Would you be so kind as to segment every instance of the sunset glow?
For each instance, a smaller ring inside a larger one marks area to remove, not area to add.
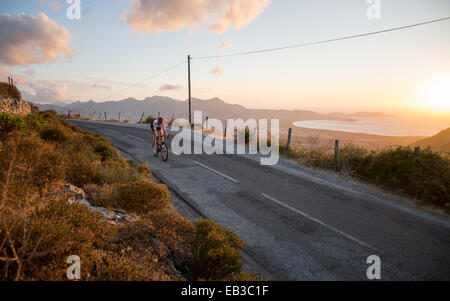
[[[421,106],[428,109],[439,110],[450,111],[450,76],[446,76],[437,79],[429,83],[421,92]]]

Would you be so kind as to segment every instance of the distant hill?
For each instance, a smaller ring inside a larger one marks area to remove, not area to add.
[[[430,146],[433,151],[438,152],[444,151],[445,152],[450,152],[450,128],[448,128],[431,137],[420,140],[414,143],[412,146],[420,146],[421,148],[425,148],[429,146]]]
[[[188,105],[187,101],[176,100],[168,97],[158,96],[153,96],[142,100],[138,100],[133,98],[129,98],[118,101],[110,101],[99,103],[94,101],[84,102],[76,102],[68,104],[51,105],[45,104],[36,104],[42,110],[53,109],[60,113],[66,112],[69,110],[73,113],[81,112],[85,116],[91,114],[98,118],[98,114],[106,112],[108,119],[113,118],[117,119],[120,111],[122,120],[127,119],[134,121],[138,121],[144,112],[146,116],[151,115],[157,116],[159,113],[166,118],[172,118],[173,114],[177,118],[187,118],[188,114]],[[252,109],[247,108],[241,105],[227,103],[219,98],[214,98],[207,100],[193,98],[192,103],[192,107],[193,111],[199,110],[203,112],[203,120],[207,116],[210,118],[217,118],[223,120],[229,118],[235,119],[240,118],[245,119],[254,118],[258,119],[265,118],[269,119],[274,118],[280,119],[280,127],[292,127],[292,122],[307,120],[336,120],[352,122],[354,120],[350,118],[320,114],[312,111],[296,110],[274,110]]]

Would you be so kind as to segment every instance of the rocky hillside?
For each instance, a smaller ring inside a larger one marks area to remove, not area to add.
[[[15,85],[10,85],[4,82],[0,82],[0,112],[4,112],[19,115],[26,115],[31,113],[31,104],[21,99],[21,93]]]
[[[1,99],[0,100],[0,112],[10,113],[18,115],[26,115],[31,113],[31,104],[25,101],[21,100],[5,98]]]

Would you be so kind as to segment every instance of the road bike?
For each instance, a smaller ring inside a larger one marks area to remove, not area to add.
[[[156,157],[160,154],[163,161],[167,161],[168,160],[169,150],[167,145],[164,139],[164,135],[160,135],[158,130],[157,138],[156,149],[156,153],[153,154],[155,158]],[[170,135],[166,138],[169,139]]]

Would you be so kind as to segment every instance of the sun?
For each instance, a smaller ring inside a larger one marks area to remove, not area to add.
[[[421,92],[421,102],[422,106],[429,109],[450,111],[450,76],[446,76],[437,79],[429,83]]]

